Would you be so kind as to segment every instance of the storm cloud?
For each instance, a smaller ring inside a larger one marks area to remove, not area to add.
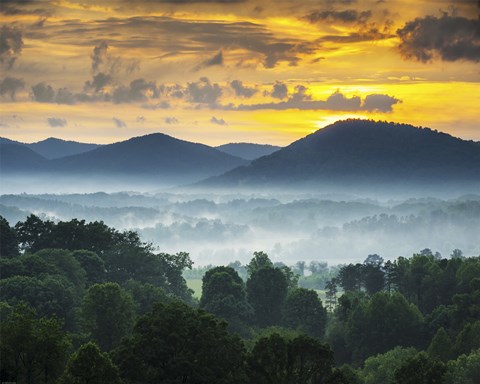
[[[429,16],[422,18],[418,18],[405,24],[403,28],[397,30],[397,34],[401,41],[398,47],[400,54],[407,59],[411,59],[423,62],[428,62],[436,58],[446,61],[468,60],[476,62],[480,61],[480,29],[478,19],[469,19],[462,17],[457,17],[445,15],[440,18]]]

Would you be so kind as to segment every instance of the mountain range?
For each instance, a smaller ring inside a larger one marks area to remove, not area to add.
[[[99,144],[92,144],[73,141],[69,141],[51,137],[44,140],[28,144],[4,138],[0,138],[0,143],[7,144],[14,144],[26,147],[32,150],[36,153],[47,159],[54,159],[86,152],[98,148]]]
[[[2,175],[31,174],[45,174],[52,177],[64,175],[122,179],[147,179],[153,182],[184,183],[201,182],[196,186],[236,188],[240,187],[299,186],[325,186],[334,185],[345,186],[391,184],[413,185],[434,183],[438,185],[480,184],[480,143],[461,139],[426,128],[420,128],[409,125],[363,120],[345,120],[330,125],[283,148],[268,146],[252,146],[244,143],[230,144],[216,148],[181,140],[159,133],[134,138],[113,144],[98,146],[89,151],[59,158],[47,159],[24,144],[12,142],[7,139],[0,140],[1,169]],[[259,154],[261,150],[273,152],[249,162],[247,152]],[[231,155],[222,151],[237,151],[242,150],[241,157]]]
[[[431,129],[414,127],[410,125],[352,119],[338,122],[317,131],[269,155],[253,161],[249,164],[203,182],[203,186],[243,187],[264,186],[290,186],[298,184],[309,185],[332,185],[406,184],[404,185],[435,183],[439,184],[464,183],[480,183],[480,142],[466,141]]]
[[[215,147],[223,152],[248,160],[254,160],[261,157],[269,155],[277,151],[283,147],[270,145],[266,145],[247,143],[230,143],[226,144]]]

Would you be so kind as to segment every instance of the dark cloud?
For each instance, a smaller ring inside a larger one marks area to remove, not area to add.
[[[362,109],[371,112],[391,112],[393,105],[397,104],[402,102],[398,99],[387,95],[379,94],[372,94],[366,96],[362,105]]]
[[[42,82],[32,86],[32,88],[33,96],[36,101],[41,102],[54,102],[55,98],[55,90],[49,85],[43,82]]]
[[[217,101],[222,94],[222,89],[217,83],[211,84],[208,78],[203,77],[197,82],[192,83],[188,83],[187,88],[188,100],[195,103],[206,104],[213,106],[217,103]]]
[[[401,102],[399,99],[386,95],[377,94],[367,95],[363,101],[359,96],[348,97],[338,91],[329,96],[326,100],[312,100],[311,96],[307,93],[308,89],[303,86],[297,86],[293,95],[288,100],[276,103],[269,103],[246,105],[243,104],[236,107],[230,105],[223,108],[227,110],[283,110],[293,109],[302,110],[321,110],[344,111],[360,111],[362,110],[370,112],[391,112],[394,104]]]
[[[108,45],[106,42],[102,42],[97,46],[95,46],[91,55],[92,63],[92,72],[96,73],[99,69],[101,65],[105,63],[107,59],[107,55]]]
[[[4,96],[4,95],[8,96],[11,100],[14,100],[17,92],[22,89],[24,88],[25,84],[23,80],[17,78],[9,77],[5,77],[0,83],[0,95]]]
[[[140,78],[142,79],[137,79],[131,82],[129,86],[121,86],[116,88],[113,93],[113,99],[114,103],[121,103],[140,102],[145,101],[152,98],[158,98],[160,93],[159,89],[157,87],[155,82],[144,80],[146,79]]]
[[[75,104],[76,100],[76,96],[72,93],[66,88],[61,88],[57,90],[57,93],[55,99],[56,103],[61,104]]]
[[[405,24],[403,28],[396,31],[401,41],[398,47],[400,53],[404,58],[417,60],[423,62],[428,62],[437,57],[445,61],[467,60],[476,62],[480,61],[480,23],[478,19],[469,19],[462,17],[456,17],[445,15],[440,18],[429,16],[422,18],[418,18]]]
[[[48,123],[51,127],[63,127],[68,124],[67,123],[66,119],[53,117],[47,119]]]
[[[154,104],[146,104],[142,105],[142,108],[150,110],[167,109],[169,109],[171,106],[169,102],[165,101],[161,101],[160,103]]]
[[[280,37],[268,29],[265,25],[249,22],[214,22],[195,20],[182,20],[164,16],[137,16],[126,19],[112,18],[97,21],[94,27],[72,21],[70,25],[65,25],[62,33],[65,38],[75,39],[79,34],[92,35],[114,30],[120,35],[136,35],[136,39],[122,39],[112,35],[108,40],[117,47],[126,49],[142,47],[146,48],[159,49],[166,55],[193,54],[203,54],[208,51],[217,56],[220,48],[224,56],[226,50],[243,50],[248,51],[248,59],[257,61],[267,68],[272,68],[281,62],[286,62],[290,65],[296,65],[299,61],[301,55],[315,53],[318,47],[318,43],[291,38]],[[110,74],[99,64],[98,69]],[[102,49],[97,53],[101,57]],[[150,38],[155,35],[155,39]]]
[[[119,56],[112,56],[108,54],[109,44],[104,41],[94,47],[91,56],[90,55],[92,62],[91,67],[94,74],[101,72],[103,72],[111,76],[115,76],[121,71],[125,72],[127,75],[139,70],[140,66],[140,61],[137,59],[125,59]]]
[[[11,27],[7,25],[3,25],[0,31],[0,64],[7,69],[11,69],[14,63],[20,55],[24,44],[21,31],[14,27]]]
[[[93,76],[93,77],[92,81],[87,81],[85,84],[84,88],[87,90],[93,90],[96,92],[98,92],[104,89],[107,85],[111,85],[113,83],[113,79],[111,75],[106,74],[102,72],[100,72]]]
[[[223,52],[219,51],[218,53],[209,59],[205,61],[195,68],[197,71],[203,68],[206,68],[214,66],[223,66],[224,62],[223,56]]]
[[[364,11],[360,12],[352,9],[348,10],[338,11],[331,10],[317,11],[313,11],[303,17],[311,23],[315,23],[327,21],[334,22],[351,23],[364,24],[370,19],[372,15],[372,11]]]
[[[233,88],[235,92],[236,96],[248,98],[252,97],[254,94],[258,92],[257,89],[244,86],[242,81],[238,80],[233,80],[230,84],[231,88]]]
[[[287,85],[281,82],[276,82],[273,87],[273,89],[271,93],[271,95],[273,98],[282,99],[286,98],[288,95],[288,90]]]
[[[211,117],[210,122],[217,125],[224,126],[228,125],[226,121],[222,118],[219,119],[214,116]]]
[[[177,118],[173,117],[166,117],[164,120],[165,123],[168,124],[178,124],[179,122],[179,120]]]
[[[125,128],[127,125],[124,121],[115,117],[112,118],[117,128]]]

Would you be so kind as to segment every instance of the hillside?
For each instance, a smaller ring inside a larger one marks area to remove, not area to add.
[[[83,153],[97,148],[100,145],[94,144],[90,144],[73,141],[68,141],[60,139],[54,138],[49,138],[42,141],[36,142],[37,143],[26,144],[26,146],[44,157],[48,159],[53,159]]]
[[[263,156],[269,155],[277,151],[282,148],[278,146],[257,144],[251,143],[231,143],[222,145],[215,147],[219,150],[228,154],[242,158],[248,160],[254,160]]]
[[[202,185],[215,186],[261,186],[306,184],[319,185],[334,184],[363,185],[373,183],[447,183],[456,182],[476,183],[480,182],[480,146],[477,142],[466,141],[426,128],[418,128],[410,125],[360,120],[347,120],[338,122],[315,132],[270,155],[253,161],[250,165],[236,169],[218,177],[205,181]]]
[[[10,144],[11,141],[2,139],[0,142],[0,174],[9,174],[19,172],[35,172],[43,169],[48,164],[48,160],[19,142],[19,144]]]

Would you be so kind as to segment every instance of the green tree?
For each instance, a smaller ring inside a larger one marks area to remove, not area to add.
[[[442,384],[444,375],[446,370],[445,364],[437,360],[429,359],[427,354],[424,352],[420,352],[415,356],[407,360],[401,367],[396,370],[394,375],[395,379],[395,383],[400,384]]]
[[[252,273],[246,283],[248,300],[254,311],[255,320],[258,326],[263,327],[280,324],[282,317],[282,312],[288,289],[287,282],[284,274],[278,268],[265,267],[257,270]]]
[[[95,252],[83,250],[77,250],[72,252],[72,256],[80,263],[81,267],[85,270],[86,276],[86,285],[89,286],[93,284],[105,282],[106,274],[106,268],[105,263]]]
[[[19,255],[19,251],[17,235],[14,228],[10,227],[9,223],[4,217],[0,216],[0,257],[6,257],[11,258]]]
[[[0,346],[2,381],[10,381],[29,384],[41,382],[50,384],[62,372],[70,342],[66,334],[62,329],[62,322],[53,318],[38,318],[34,310],[23,304],[15,307],[11,313],[0,323]]]
[[[452,358],[453,356],[454,347],[450,338],[447,333],[443,327],[438,329],[438,330],[427,349],[428,354],[431,358],[440,360],[446,362]]]
[[[409,359],[413,357],[417,354],[417,350],[411,347],[407,348],[399,347],[395,347],[395,348],[384,353],[369,357],[365,360],[361,375],[364,381],[364,384],[384,384],[393,382],[394,378],[394,372],[404,364]]]
[[[136,305],[136,311],[138,315],[142,315],[152,310],[154,306],[158,303],[163,303],[168,302],[172,300],[166,293],[164,289],[160,288],[148,283],[142,283],[135,280],[131,279],[126,282],[124,287],[125,291],[131,295]]]
[[[209,270],[205,274],[202,280],[202,296],[200,302],[200,307],[217,316],[224,319],[229,323],[229,328],[233,331],[245,333],[245,323],[250,320],[252,309],[246,299],[246,291],[244,282],[233,268],[221,266]]]
[[[480,377],[480,349],[479,349],[467,355],[463,354],[456,359],[448,362],[447,369],[444,382],[450,384],[477,384]]]
[[[457,336],[455,345],[455,349],[458,354],[468,354],[472,351],[480,348],[480,320],[473,323],[466,324],[461,331]]]
[[[119,367],[122,377],[129,383],[208,383],[233,384],[245,382],[245,351],[241,340],[236,336],[229,334],[226,329],[226,323],[218,320],[212,315],[200,310],[195,310],[180,302],[174,302],[166,304],[158,304],[153,311],[140,318],[135,326],[132,336],[124,340],[114,354],[114,360]]]
[[[83,345],[70,357],[65,370],[59,381],[59,384],[121,384],[118,369],[112,362],[109,356],[105,353],[101,351],[95,343],[91,342]]]
[[[83,300],[81,307],[81,313],[83,329],[91,335],[98,343],[102,350],[111,350],[114,346],[118,344],[122,337],[128,335],[132,328],[134,320],[135,308],[132,297],[126,292],[116,283],[93,284],[88,290]]]
[[[333,364],[333,354],[328,346],[323,345],[317,340],[304,335],[299,336],[291,340],[286,339],[275,333],[269,336],[259,339],[256,343],[249,357],[249,375],[252,383],[261,384],[272,384],[277,383],[282,384],[299,383],[297,384],[318,383],[325,382],[325,379],[330,376]]]
[[[250,276],[255,272],[263,268],[273,268],[273,264],[267,254],[261,251],[256,251],[255,253],[254,251],[254,256],[246,267],[249,276]]]
[[[340,268],[338,275],[338,280],[339,284],[343,289],[344,291],[359,292],[362,286],[362,271],[363,267],[362,264],[350,264]]]
[[[333,312],[335,310],[337,303],[337,291],[338,293],[337,287],[336,280],[335,278],[326,282],[325,288],[326,304],[326,308],[329,312]]]
[[[294,329],[298,329],[304,332],[308,335],[315,338],[321,339],[324,335],[327,317],[326,309],[323,307],[322,303],[317,294],[314,290],[310,290],[303,288],[297,288],[297,289],[289,292],[286,299],[284,307],[283,320],[285,326]]]
[[[347,322],[346,335],[348,344],[353,351],[354,355],[356,361],[361,361],[369,356],[380,353],[384,353],[396,346],[416,346],[422,343],[423,325],[423,317],[418,309],[413,305],[408,303],[403,296],[397,293],[390,295],[382,292],[376,294],[368,301],[362,303],[356,307],[349,317]]]

